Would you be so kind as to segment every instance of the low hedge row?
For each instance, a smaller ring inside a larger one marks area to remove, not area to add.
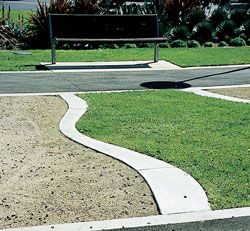
[[[220,46],[218,47],[232,46],[237,46],[235,47],[250,45],[250,39],[245,40],[242,38],[237,37],[230,40],[228,41],[230,42],[222,41],[218,43],[208,42],[207,42],[201,45],[198,41],[194,40],[187,41],[179,39],[175,40],[170,43],[168,42],[159,44],[160,47],[163,48],[188,48],[207,47],[213,47]],[[103,45],[98,48],[109,48],[113,49],[122,47],[127,49],[140,47],[149,48],[153,48],[154,46],[154,44],[150,43],[145,43],[147,44],[142,44],[136,45],[138,44],[132,44],[114,45]]]

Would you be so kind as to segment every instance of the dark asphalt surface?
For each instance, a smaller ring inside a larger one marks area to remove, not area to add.
[[[206,221],[194,222],[183,223],[175,224],[165,224],[152,226],[131,228],[113,229],[108,231],[250,231],[250,217],[237,217],[239,218],[234,218],[222,219]]]
[[[179,88],[194,87],[220,86],[225,85],[231,85],[250,84],[250,68],[220,68],[206,69],[187,69],[164,71],[128,71],[84,73],[54,73],[50,72],[46,73],[40,73],[36,72],[32,73],[0,73],[0,94],[15,93],[38,93],[61,92],[78,92],[97,91],[120,90],[157,89]]]

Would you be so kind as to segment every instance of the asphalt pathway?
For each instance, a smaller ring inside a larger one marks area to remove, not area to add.
[[[33,10],[33,11],[37,9],[38,4],[37,0],[5,0],[0,2],[0,6],[4,5],[4,6],[7,10],[10,5],[11,10]],[[49,4],[49,0],[43,0],[40,2],[47,2],[45,3]]]
[[[98,91],[121,90],[161,89],[196,87],[202,87],[230,85],[250,84],[250,67],[219,67],[217,68],[205,68],[193,69],[167,70],[133,71],[98,72],[78,73],[54,73],[49,71],[45,73],[38,72],[26,73],[6,73],[0,72],[0,94],[25,93],[38,93],[61,92],[79,92]]]

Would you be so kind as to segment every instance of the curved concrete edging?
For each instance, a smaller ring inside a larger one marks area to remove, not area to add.
[[[217,93],[213,93],[206,90],[213,89],[227,88],[240,87],[250,87],[250,85],[248,84],[246,85],[242,85],[230,87],[231,86],[227,87],[226,86],[222,87],[196,87],[184,89],[182,91],[194,93],[201,96],[205,96],[207,97],[221,99],[229,101],[237,102],[242,103],[250,103],[250,100],[246,99],[245,99],[234,97],[223,95]]]
[[[169,164],[149,156],[120,147],[93,139],[82,134],[75,129],[75,124],[86,111],[88,107],[85,101],[76,96],[72,93],[61,93],[60,95],[68,104],[69,108],[60,123],[60,129],[63,134],[73,140],[90,148],[107,155],[119,160],[130,166],[142,175],[150,187],[153,193],[161,214],[169,214],[211,210],[206,194],[198,182],[192,177],[183,171]]]

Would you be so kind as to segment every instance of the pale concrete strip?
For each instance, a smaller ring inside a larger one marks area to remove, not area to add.
[[[152,169],[142,170],[138,172],[145,178],[148,184],[151,188],[156,199],[158,204],[166,207],[168,211],[165,212],[169,213],[183,213],[196,211],[200,210],[209,210],[210,208],[208,202],[204,202],[206,195],[202,187],[198,184],[196,180],[188,174],[180,169],[176,168],[164,168],[160,169]]]
[[[183,89],[183,91],[187,92],[191,92],[201,96],[209,97],[214,98],[226,100],[235,102],[246,103],[250,103],[250,100],[246,99],[239,98],[223,95],[215,93],[213,93],[205,90],[212,89],[219,89],[219,87],[215,88],[209,87],[205,88],[191,88]],[[224,88],[228,88],[224,86],[222,87],[220,87],[220,89]],[[244,86],[246,86],[245,84]]]
[[[210,66],[206,66],[190,67],[185,67],[185,69],[209,69],[224,68],[249,68],[250,66],[250,64],[243,64],[239,65],[226,65]]]
[[[190,89],[201,89],[205,90],[212,89],[216,89],[231,88],[241,88],[250,87],[250,84],[242,84],[240,85],[229,85],[217,86],[201,87],[193,87],[186,89],[184,89],[184,91]]]
[[[250,207],[244,207],[246,208],[227,209],[223,210],[207,211],[184,213],[180,214],[164,215],[153,216],[137,218],[132,218],[112,220],[99,221],[76,223],[49,225],[29,227],[12,229],[5,229],[1,231],[67,231],[90,231],[113,230],[119,229],[126,230],[126,228],[135,228],[141,227],[145,228],[154,226],[161,227],[161,226],[165,227],[172,224],[171,229],[172,231],[178,224],[189,223],[193,223],[193,230],[198,230],[196,226],[200,223],[205,223],[205,221],[215,221],[224,220],[228,223],[228,219],[245,218],[250,217]],[[243,229],[240,226],[238,230],[250,230],[248,229]],[[159,230],[165,230],[163,229],[156,229]],[[201,230],[207,230],[206,228]],[[221,230],[220,228],[215,230]],[[247,227],[249,228],[250,223]]]
[[[35,74],[44,73],[52,73],[52,71],[48,70],[44,71],[40,71],[37,70],[33,71],[0,71],[1,74],[30,74],[37,73]]]
[[[134,71],[157,70],[172,70],[181,69],[179,66],[163,60],[159,60],[158,62],[146,61],[127,61],[105,62],[57,62],[56,64],[46,63],[40,63],[54,73],[81,72],[103,72],[126,71]]]
[[[161,213],[162,214],[166,214],[188,212],[197,211],[210,210],[210,206],[208,200],[204,191],[197,181],[196,181],[189,175],[169,164],[149,156],[120,147],[93,139],[82,134],[75,129],[75,124],[79,119],[87,110],[87,103],[73,94],[67,93],[69,94],[61,94],[61,97],[69,104],[69,109],[61,121],[60,125],[60,129],[64,135],[75,141],[95,150],[122,161],[136,170],[142,175],[149,185],[152,190]]]

